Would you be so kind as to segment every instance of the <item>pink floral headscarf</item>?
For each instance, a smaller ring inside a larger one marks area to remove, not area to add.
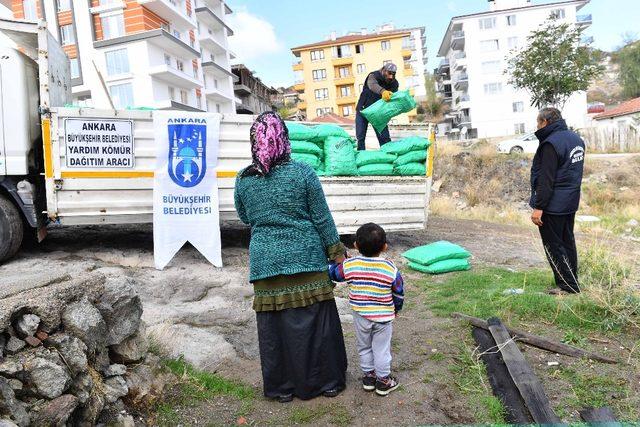
[[[248,176],[252,175],[265,176],[276,166],[288,162],[290,158],[291,151],[287,127],[281,117],[276,112],[268,111],[259,115],[254,122],[250,130],[250,137],[253,163],[242,176]]]

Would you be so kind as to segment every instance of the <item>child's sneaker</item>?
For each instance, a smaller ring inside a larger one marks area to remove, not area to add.
[[[383,396],[387,395],[398,388],[400,384],[395,377],[390,375],[381,379],[377,378],[375,386],[375,390],[378,395]]]
[[[364,391],[374,391],[376,387],[376,382],[377,378],[375,372],[376,371],[372,371],[365,373],[365,374],[362,379],[363,387]]]

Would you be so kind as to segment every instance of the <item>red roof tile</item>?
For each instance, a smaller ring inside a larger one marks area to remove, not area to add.
[[[392,31],[368,34],[364,35],[360,34],[338,37],[334,40],[327,40],[291,48],[292,51],[300,50],[323,46],[330,46],[338,44],[352,43],[359,41],[365,41],[371,39],[384,38],[388,36],[407,36],[412,33],[409,31],[397,30],[399,31]]]
[[[594,117],[595,120],[599,120],[621,116],[640,112],[640,97],[627,101]]]
[[[340,116],[334,113],[329,113],[319,116],[310,121],[314,122],[323,123],[333,123],[349,125],[354,125],[355,121],[351,119]]]

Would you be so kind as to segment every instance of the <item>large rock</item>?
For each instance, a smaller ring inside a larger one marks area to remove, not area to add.
[[[27,412],[24,404],[15,398],[15,394],[13,390],[6,379],[0,377],[0,418],[4,418],[7,417],[20,426],[28,426],[30,423],[30,418]]]
[[[5,346],[5,352],[8,354],[15,354],[21,350],[26,346],[26,343],[22,340],[14,336],[11,336],[7,342]]]
[[[17,356],[11,356],[6,358],[0,362],[0,375],[8,377],[14,377],[19,373],[23,371],[23,367],[22,363]]]
[[[128,391],[128,387],[126,382],[123,377],[119,376],[115,376],[109,378],[104,381],[105,398],[108,403],[115,403],[118,399],[127,395]]]
[[[35,416],[34,425],[51,426],[65,426],[70,416],[77,406],[78,404],[78,399],[74,396],[70,394],[65,394],[54,399],[47,403]]]
[[[119,344],[110,347],[110,354],[112,359],[117,362],[128,364],[137,362],[144,358],[148,351],[149,345],[145,326],[144,322],[141,322],[138,331],[133,335],[127,338]]]
[[[66,331],[80,338],[86,345],[92,354],[98,347],[103,346],[106,340],[107,334],[107,327],[105,322],[98,309],[94,306],[85,298],[80,301],[71,304],[66,308],[62,314],[62,322]]]
[[[24,369],[26,372],[30,389],[38,395],[49,399],[53,399],[59,396],[66,391],[71,384],[71,378],[66,368],[63,363],[56,354],[40,352],[42,353],[26,359],[24,363]],[[43,357],[41,354],[47,354]]]
[[[45,343],[48,346],[52,346],[56,348],[62,357],[74,376],[87,371],[88,365],[86,353],[88,349],[84,342],[73,336],[63,333],[59,333],[48,337]]]
[[[29,336],[33,336],[37,332],[40,321],[40,317],[34,314],[25,314],[16,322],[15,329],[22,338]]]
[[[104,372],[105,377],[121,376],[125,374],[127,370],[126,366],[121,364],[113,364],[108,367]]]
[[[157,368],[153,368],[145,364],[139,364],[128,371],[125,377],[129,391],[127,397],[132,403],[137,404],[144,403],[148,405],[152,404],[155,400],[161,396],[166,384],[173,380],[173,377]]]
[[[143,311],[142,304],[134,286],[133,280],[129,278],[120,276],[122,277],[111,277],[107,279],[104,292],[98,299],[97,307],[102,315],[106,323],[108,331],[106,341],[106,345],[114,345],[118,344],[135,333],[138,329],[141,321],[141,316]]]
[[[99,393],[92,393],[88,401],[80,408],[78,415],[78,422],[75,424],[82,427],[88,427],[95,426],[98,417],[102,411],[104,407],[105,403],[105,398],[103,394]]]

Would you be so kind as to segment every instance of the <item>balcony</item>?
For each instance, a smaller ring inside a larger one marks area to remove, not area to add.
[[[354,104],[357,102],[357,98],[355,95],[352,95],[348,96],[338,97],[335,104],[340,105]]]
[[[461,51],[460,51],[453,55],[454,65],[454,69],[459,71],[460,70],[466,69],[467,64],[466,53]]]
[[[459,91],[463,91],[468,89],[468,75],[465,73],[460,73],[454,76],[454,88]]]
[[[579,26],[590,26],[592,23],[592,16],[591,14],[587,14],[585,15],[577,15],[576,20],[576,24]]]
[[[450,105],[452,102],[452,92],[442,92],[443,100],[445,103]]]
[[[441,73],[450,68],[450,64],[449,59],[445,58],[440,61],[440,63],[438,69],[437,69],[439,73]]]
[[[460,30],[458,31],[453,31],[452,34],[451,45],[451,49],[456,50],[464,50],[465,44],[465,35],[464,31]]]
[[[461,114],[457,116],[457,117],[454,121],[454,122],[458,127],[462,127],[467,126],[468,128],[471,124],[471,120],[469,115],[463,114]]]
[[[151,67],[148,71],[149,75],[153,76],[167,83],[181,87],[190,89],[201,86],[201,82],[199,80],[184,72],[165,64]]]
[[[305,84],[302,80],[302,82],[297,82],[293,85],[293,89],[298,92],[304,92],[305,88]]]
[[[228,94],[220,90],[219,88],[212,87],[210,88],[205,88],[204,91],[205,96],[211,99],[216,101],[227,102],[234,100],[234,96]]]
[[[406,76],[413,76],[414,72],[413,68],[409,65],[410,66],[405,65],[403,71],[403,75]]]
[[[161,49],[178,57],[184,57],[195,58],[200,57],[200,53],[183,41],[162,29],[156,29],[128,35],[94,42],[94,48],[98,49],[101,48],[115,46],[121,44],[139,41],[147,41]]]
[[[297,60],[299,61],[294,62],[292,66],[293,71],[302,71],[303,69],[303,64],[301,60]]]
[[[355,77],[351,75],[347,76],[334,78],[334,84],[337,85],[351,85],[355,84]]]
[[[234,83],[234,92],[239,95],[243,96],[247,96],[251,94],[252,92],[251,88],[250,88],[246,85],[243,83],[237,82],[239,83]]]
[[[228,70],[216,63],[211,61],[206,62],[202,62],[202,66],[203,72],[208,72],[216,76],[223,77],[232,77],[235,82],[239,78]]]
[[[194,17],[188,15],[186,8],[182,5],[172,0],[138,0],[138,4],[157,14],[158,16],[167,20],[180,31],[184,31],[195,28],[197,25]]]
[[[338,66],[349,65],[353,64],[353,57],[349,56],[348,57],[336,58],[332,58],[332,63],[334,66]]]
[[[231,36],[234,34],[231,28],[225,23],[223,19],[218,16],[213,10],[208,7],[204,6],[205,7],[197,7],[195,10],[197,16],[200,21],[201,19],[203,23],[215,30],[223,29],[223,28],[227,30],[227,35]]]
[[[199,39],[200,45],[215,54],[224,54],[228,50],[226,45],[222,41],[214,36],[216,35],[206,32],[200,34]]]
[[[401,52],[403,59],[410,59],[413,53],[411,48],[407,47],[403,47],[401,51]]]
[[[469,95],[465,94],[464,95],[458,96],[455,101],[456,107],[460,109],[466,109],[470,108],[470,99]]]
[[[297,108],[300,110],[305,110],[307,109],[307,105],[306,101],[301,101],[297,103]]]

